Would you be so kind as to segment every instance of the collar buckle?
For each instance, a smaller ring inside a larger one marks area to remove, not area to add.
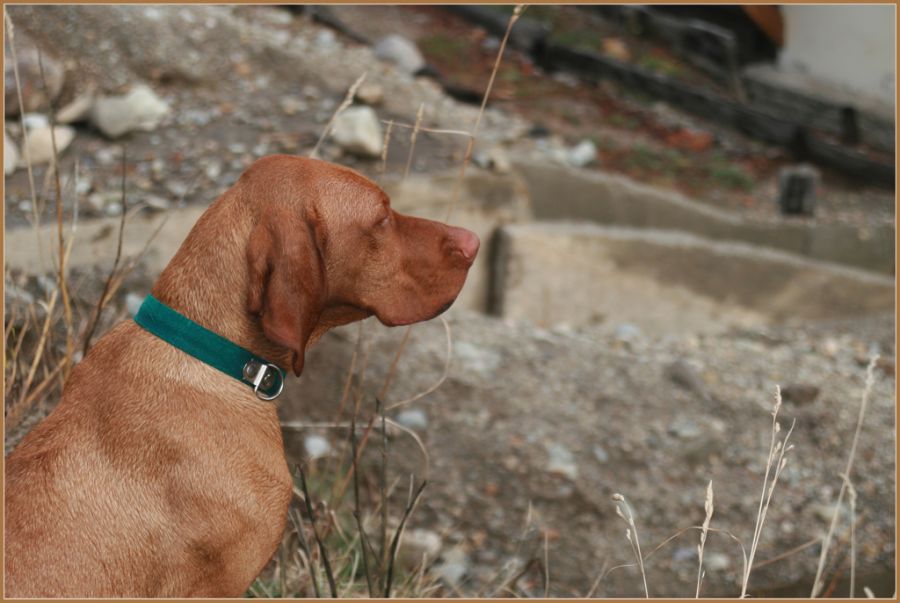
[[[284,376],[280,368],[273,364],[251,359],[244,365],[243,372],[244,379],[253,385],[253,391],[260,400],[269,401],[276,399],[281,394],[284,384]],[[274,385],[275,389],[274,393],[266,393],[271,391]]]

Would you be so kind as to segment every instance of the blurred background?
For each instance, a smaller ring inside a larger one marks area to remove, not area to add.
[[[470,227],[481,236],[482,250],[459,300],[442,321],[389,330],[372,320],[333,331],[309,354],[303,378],[291,381],[278,402],[289,460],[304,467],[319,520],[343,596],[365,596],[372,581],[384,588],[390,558],[395,560],[394,594],[413,596],[644,596],[738,596],[834,596],[895,594],[895,7],[886,5],[567,6],[142,6],[7,6],[5,29],[5,212],[6,452],[54,407],[66,375],[109,326],[132,315],[201,212],[257,158],[271,153],[310,154],[360,170],[389,191],[394,209]],[[248,594],[258,596],[327,594],[323,555],[297,537],[313,533],[303,505],[279,552]],[[358,476],[364,527],[378,550],[366,581],[352,495],[352,475]],[[355,472],[350,441],[349,417],[356,416],[361,455]],[[428,485],[403,523],[412,481]],[[384,543],[402,526],[403,538],[395,556]],[[778,480],[760,523],[760,495]],[[708,520],[698,588],[700,528]],[[777,434],[771,415],[780,385]]]

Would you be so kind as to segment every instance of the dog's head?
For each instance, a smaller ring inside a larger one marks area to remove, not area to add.
[[[293,369],[298,376],[302,371],[305,348],[330,328],[374,315],[387,326],[405,325],[432,318],[449,308],[459,293],[479,248],[479,239],[467,230],[397,213],[390,208],[389,198],[377,185],[353,170],[318,160],[276,155],[256,161],[244,174],[240,181],[255,219],[247,248],[249,283],[247,311],[259,316],[266,337],[293,351]]]

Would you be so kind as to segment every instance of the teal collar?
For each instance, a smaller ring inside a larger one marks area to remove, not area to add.
[[[252,387],[257,396],[263,400],[273,400],[282,392],[284,381],[284,371],[275,365],[196,323],[156,299],[148,294],[134,319],[136,323],[148,331],[177,348],[228,375]]]

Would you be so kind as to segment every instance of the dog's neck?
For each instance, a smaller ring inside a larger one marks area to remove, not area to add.
[[[292,352],[266,338],[262,331],[258,318],[247,311],[247,277],[246,244],[252,228],[249,218],[227,192],[211,205],[198,221],[154,285],[152,293],[157,299],[193,321],[259,356],[284,368],[291,367]]]

